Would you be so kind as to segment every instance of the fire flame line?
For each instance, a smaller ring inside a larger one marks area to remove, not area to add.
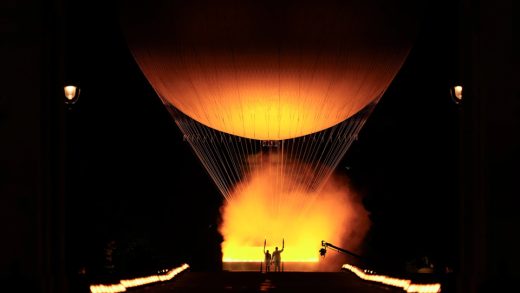
[[[265,260],[263,258],[259,258],[253,259],[254,258],[249,259],[233,258],[223,258],[223,262],[226,263],[263,263]],[[316,257],[314,258],[307,258],[295,259],[291,259],[287,261],[284,260],[283,263],[318,263],[320,258]]]
[[[400,287],[405,291],[411,293],[436,293],[441,292],[441,283],[425,284],[413,284],[411,280],[407,279],[400,279],[387,276],[383,275],[378,275],[370,273],[367,273],[359,268],[349,264],[343,264],[342,268],[350,271],[356,275],[360,278],[367,281],[377,282],[383,284],[395,287]]]
[[[143,277],[136,278],[132,279],[126,279],[120,280],[119,284],[112,284],[108,285],[100,284],[90,286],[90,293],[112,293],[125,292],[127,288],[130,288],[144,285],[153,283],[160,282],[168,281],[174,278],[175,276],[189,268],[189,264],[183,264],[182,266],[169,270],[167,274],[160,274]]]

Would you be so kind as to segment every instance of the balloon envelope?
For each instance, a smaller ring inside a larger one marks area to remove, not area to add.
[[[303,136],[331,127],[350,117],[382,95],[403,63],[410,48],[414,19],[409,10],[393,1],[328,1],[159,1],[155,0],[127,6],[124,11],[123,24],[132,53],[147,78],[164,102],[171,104],[191,118],[209,127],[227,133],[252,139],[279,140]]]

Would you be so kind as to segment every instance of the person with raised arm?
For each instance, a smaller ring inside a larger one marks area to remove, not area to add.
[[[282,241],[282,249],[278,251],[278,247],[276,247],[272,254],[272,260],[274,263],[274,268],[275,272],[280,272],[281,256],[281,254],[284,250],[284,238]]]
[[[265,262],[265,266],[266,272],[268,272],[270,271],[271,259],[272,259],[268,249],[266,252],[266,240],[264,240],[264,248]]]

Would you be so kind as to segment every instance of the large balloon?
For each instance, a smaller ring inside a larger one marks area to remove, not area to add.
[[[379,97],[387,88],[401,66],[410,48],[414,25],[414,15],[407,3],[392,1],[264,1],[240,0],[232,1],[156,0],[127,5],[123,14],[123,25],[132,53],[145,75],[162,99],[193,119],[209,127],[227,133],[252,139],[279,140],[303,136],[331,127],[352,116]]]

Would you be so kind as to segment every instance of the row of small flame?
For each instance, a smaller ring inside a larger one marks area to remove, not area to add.
[[[362,270],[352,265],[348,264],[344,264],[342,268],[350,271],[357,275],[360,278],[364,280],[376,282],[395,287],[400,287],[407,292],[412,293],[434,293],[441,292],[441,284],[437,283],[431,284],[413,284],[411,280],[405,279],[400,279],[387,276],[383,275],[377,275],[372,271]]]
[[[189,264],[184,264],[181,266],[170,270],[165,274],[160,274],[137,278],[121,280],[119,284],[101,285],[103,284],[93,285],[90,286],[90,293],[110,293],[125,292],[127,288],[135,287],[158,282],[162,282],[170,280],[183,271],[189,268]]]
[[[227,258],[223,258],[223,262],[226,263],[262,263],[266,260],[262,258],[255,259],[251,259]],[[319,259],[317,257],[315,258],[314,258],[292,259],[287,261],[282,261],[285,263],[318,263]]]

